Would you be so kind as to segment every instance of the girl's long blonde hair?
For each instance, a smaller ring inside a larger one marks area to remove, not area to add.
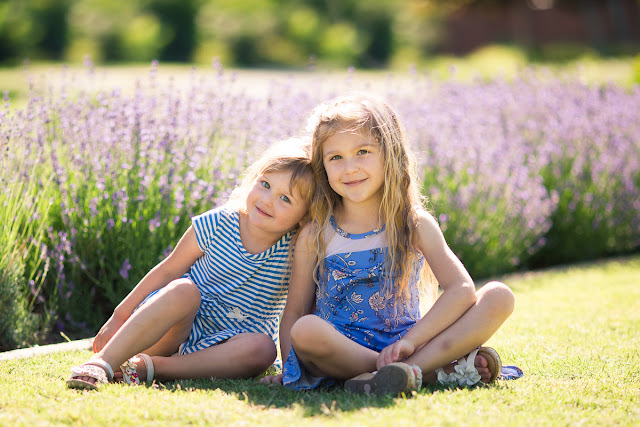
[[[403,128],[396,114],[384,101],[370,96],[356,95],[334,99],[315,108],[309,121],[309,130],[313,133],[312,142],[311,164],[314,172],[317,188],[310,210],[311,221],[318,226],[314,229],[313,241],[317,256],[315,277],[323,277],[317,273],[323,271],[326,246],[324,239],[324,230],[330,225],[329,221],[334,212],[334,208],[341,198],[330,186],[324,165],[322,146],[324,141],[338,132],[357,132],[371,138],[382,147],[385,177],[382,200],[379,210],[380,217],[385,225],[388,248],[385,261],[385,278],[395,277],[394,284],[389,280],[383,281],[383,291],[395,293],[403,302],[410,297],[409,286],[412,276],[419,274],[423,289],[433,282],[426,261],[421,272],[417,273],[414,266],[420,256],[414,247],[413,241],[417,222],[417,211],[424,208],[425,198],[421,195],[415,159],[408,145]],[[433,289],[428,289],[430,299],[436,295]]]

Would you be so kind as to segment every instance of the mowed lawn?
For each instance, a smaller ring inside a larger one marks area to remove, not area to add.
[[[516,364],[524,370],[526,376],[516,381],[503,381],[494,386],[462,390],[428,386],[410,396],[392,397],[372,397],[349,394],[337,388],[306,392],[292,392],[278,387],[262,385],[255,380],[209,380],[168,382],[149,388],[110,384],[95,392],[68,390],[64,384],[71,366],[80,363],[90,356],[89,351],[51,354],[27,359],[0,362],[0,425],[183,425],[472,425],[637,425],[640,417],[640,255],[499,278],[514,288],[517,300],[515,313],[488,344],[498,349],[505,364]]]

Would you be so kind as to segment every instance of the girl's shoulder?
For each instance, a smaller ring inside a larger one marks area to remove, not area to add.
[[[295,253],[306,253],[308,254],[315,253],[315,246],[317,242],[316,240],[319,236],[319,228],[317,224],[312,222],[308,222],[301,227],[296,236],[295,241]]]
[[[200,219],[209,218],[217,222],[220,219],[235,218],[240,214],[236,210],[232,210],[231,208],[226,205],[222,205],[204,212],[193,217],[193,220]]]
[[[221,230],[226,230],[227,233],[231,232],[232,233],[239,229],[239,213],[225,205],[222,205],[193,217],[192,222],[193,227],[197,235],[209,236],[207,238],[212,238]]]
[[[415,229],[414,236],[414,244],[417,248],[423,246],[425,242],[431,242],[443,240],[443,235],[439,225],[435,217],[425,209],[417,208],[414,212],[414,225]]]
[[[422,225],[426,224],[437,225],[437,221],[434,216],[430,212],[423,208],[414,208],[414,217],[415,219],[414,224],[417,229]]]

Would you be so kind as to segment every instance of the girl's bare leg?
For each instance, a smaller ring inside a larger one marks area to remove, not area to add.
[[[414,364],[420,366],[424,373],[424,381],[429,382],[436,382],[436,377],[434,371],[440,367],[447,367],[451,362],[467,355],[474,349],[483,344],[493,335],[514,310],[514,297],[512,292],[505,284],[498,282],[489,282],[477,291],[478,298],[475,304],[457,321],[419,349],[407,359],[405,363]],[[481,356],[477,356],[475,361],[476,367],[485,381],[490,377],[487,366],[487,361]]]
[[[300,318],[293,326],[291,330],[291,340],[297,356],[311,374],[315,376],[328,376],[340,379],[347,379],[365,372],[371,372],[375,370],[378,353],[356,343],[339,332],[329,323],[314,315],[307,315]]]
[[[160,356],[152,357],[155,373],[155,378],[168,380],[177,379],[206,378],[210,377],[225,378],[238,378],[255,376],[267,370],[273,363],[277,355],[276,346],[270,337],[261,333],[244,333],[235,336],[224,342],[186,355],[174,355],[170,357]],[[136,368],[142,379],[146,377],[146,367],[143,361],[137,359]]]
[[[94,355],[90,360],[99,359],[105,361],[115,370],[126,360],[136,354],[144,351],[154,355],[170,355],[176,352],[180,344],[188,338],[195,316],[200,304],[200,293],[194,283],[187,279],[179,279],[171,282],[131,315],[131,316],[105,346],[102,350]],[[90,378],[84,378],[86,382],[96,382]]]

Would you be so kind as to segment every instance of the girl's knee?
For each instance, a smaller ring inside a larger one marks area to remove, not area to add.
[[[170,296],[175,303],[180,304],[186,304],[192,306],[199,307],[201,300],[201,295],[199,290],[195,284],[189,279],[182,278],[174,280],[167,285],[163,290],[166,294]]]
[[[490,307],[492,311],[506,314],[508,316],[513,312],[515,304],[515,298],[513,293],[508,286],[501,282],[494,281],[488,283],[482,287],[481,291],[482,298],[486,304]]]
[[[277,350],[275,345],[271,338],[264,334],[257,333],[249,340],[246,353],[249,358],[248,363],[250,367],[256,374],[263,372],[271,366],[277,357]]]
[[[297,320],[292,327],[290,333],[292,342],[301,342],[312,336],[317,328],[317,324],[320,318],[314,315],[305,315]]]
[[[310,352],[314,353],[321,352],[324,350],[329,350],[329,343],[324,343],[324,335],[322,332],[324,327],[329,326],[324,320],[315,315],[306,315],[297,320],[292,327],[290,333],[292,345],[293,345],[297,352]]]

